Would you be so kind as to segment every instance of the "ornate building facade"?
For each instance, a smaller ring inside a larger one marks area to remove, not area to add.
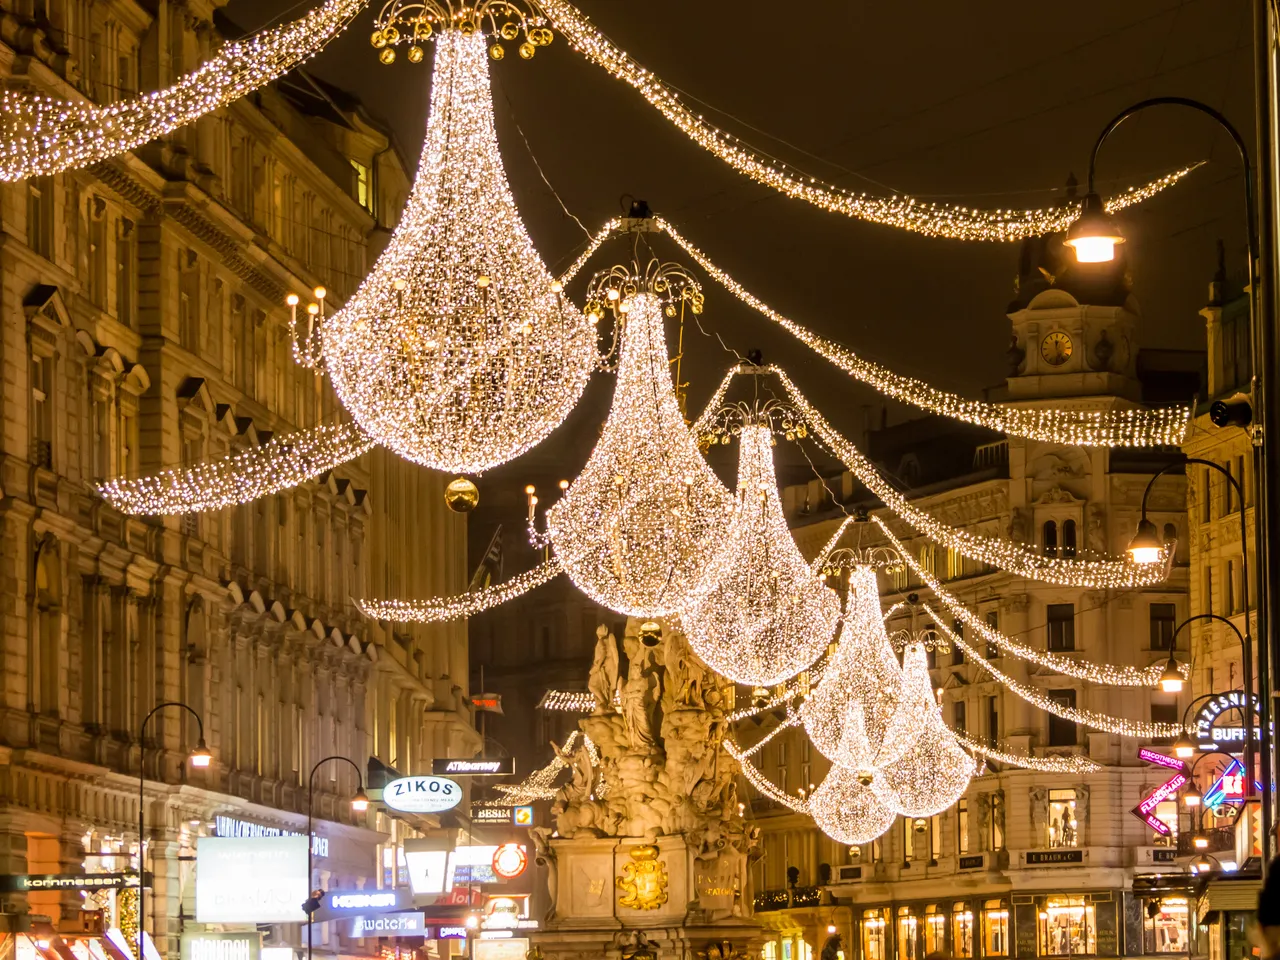
[[[1112,957],[1192,951],[1189,894],[1178,858],[1185,845],[1175,801],[1156,811],[1172,832],[1165,837],[1129,812],[1167,776],[1137,759],[1138,740],[1092,730],[1032,705],[993,678],[988,664],[1057,706],[1099,711],[1137,721],[1176,722],[1192,696],[1092,685],[1013,659],[964,629],[921,581],[904,567],[880,575],[884,606],[908,601],[889,623],[889,631],[927,627],[926,602],[975,648],[976,659],[954,646],[931,653],[932,674],[948,724],[975,740],[1020,755],[1082,754],[1101,765],[1095,773],[1037,773],[988,762],[959,803],[931,819],[900,819],[875,843],[852,848],[830,842],[809,820],[760,797],[751,804],[763,833],[764,855],[756,867],[758,917],[776,932],[766,958],[803,960],[840,935],[845,958],[913,960],[934,952],[965,958]],[[1155,471],[1180,457],[1179,452],[1058,447],[926,418],[868,432],[863,449],[917,506],[954,527],[1025,541],[1056,557],[1122,552],[1136,529],[1144,486]],[[1175,626],[1188,614],[1188,550],[1183,480],[1179,470],[1153,490],[1149,515],[1167,539],[1179,541],[1171,577],[1155,588],[1127,591],[1059,587],[1023,580],[939,548],[884,512],[847,474],[784,489],[784,498],[801,551],[812,557],[857,507],[884,517],[915,560],[984,622],[1030,646],[1100,662],[1145,666],[1168,658]],[[992,397],[1022,406],[1063,405],[1097,410],[1186,399],[1197,387],[1199,357],[1137,351],[1140,311],[1126,284],[1124,263],[1085,268],[1063,263],[1050,238],[1024,244],[1018,294],[1008,310],[1012,333],[1007,384]],[[791,795],[806,794],[826,774],[826,760],[795,730],[778,735],[756,755],[763,773]],[[777,720],[740,724],[740,744],[754,744]],[[876,527],[856,524],[864,546],[884,543]],[[1184,631],[1175,652],[1185,662],[1191,636]]]
[[[449,595],[465,588],[465,520],[444,507],[444,478],[377,450],[315,481],[245,506],[183,517],[135,518],[121,515],[95,494],[93,481],[195,464],[340,416],[327,382],[293,362],[284,294],[324,285],[332,302],[354,290],[409,192],[406,170],[389,137],[342,93],[301,72],[138,151],[82,171],[0,186],[0,309],[3,313],[0,541],[5,586],[0,607],[0,874],[148,872],[147,928],[167,957],[194,919],[191,857],[197,837],[227,830],[305,831],[312,765],[336,754],[363,768],[371,755],[404,772],[421,772],[434,756],[472,756],[479,747],[467,707],[467,642],[463,625],[391,629],[361,618],[352,597]],[[8,83],[59,97],[110,101],[165,85],[206,58],[219,37],[216,0],[141,5],[130,0],[0,0],[0,73]],[[354,820],[349,804],[357,779],[347,764],[329,763],[315,775],[316,886],[377,886],[392,826],[377,814]],[[129,910],[72,892],[0,894],[0,925],[65,935],[129,921]],[[180,700],[200,715],[213,766],[195,771],[184,762],[199,734],[187,712],[167,707],[140,729],[153,706]],[[370,953],[374,945],[335,939],[316,942],[321,953]],[[267,943],[299,946],[301,933],[297,925],[272,928]],[[139,769],[146,834],[139,838]]]

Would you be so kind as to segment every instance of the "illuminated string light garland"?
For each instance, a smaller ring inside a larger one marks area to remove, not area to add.
[[[771,686],[793,676],[812,664],[832,641],[841,608],[836,594],[825,586],[798,551],[783,511],[772,457],[773,431],[767,424],[747,422],[739,431],[740,452],[736,501],[719,544],[680,607],[680,620],[692,649],[712,670],[737,683]]]
[[[129,515],[168,515],[209,511],[244,503],[294,487],[369,451],[375,444],[353,423],[323,426],[271,439],[266,443],[211,462],[134,479],[118,478],[95,485],[99,494],[115,508]]]
[[[1153,585],[1166,579],[1170,559],[1167,550],[1157,563],[1138,564],[1129,559],[1116,560],[1064,559],[1045,556],[1033,546],[1004,538],[990,537],[951,527],[915,507],[886,481],[872,463],[850,442],[844,439],[808,402],[783,371],[773,368],[799,414],[805,418],[813,432],[851,472],[893,512],[921,533],[967,558],[986,563],[1022,577],[1065,586],[1122,589]],[[875,521],[885,527],[879,517]]]
[[[1010,655],[1071,677],[1102,685],[1156,688],[1166,664],[1164,660],[1141,669],[1130,665],[1115,665],[1075,659],[1050,652],[1038,650],[1015,641],[974,615],[933,576],[923,569],[915,558],[901,549],[901,545],[882,522],[881,527],[902,554],[904,561],[954,616],[984,640]],[[1189,676],[1190,665],[1182,664],[1179,669],[1184,677]]]
[[[588,691],[565,691],[552,689],[546,692],[538,705],[538,709],[584,714],[592,714],[598,705],[595,696]]]
[[[762,749],[777,736],[786,730],[796,726],[800,723],[800,715],[790,712],[786,719],[778,724],[767,734],[751,746],[741,751],[737,759],[741,760],[749,758]]]
[[[552,800],[559,789],[553,784],[561,772],[569,765],[563,758],[572,754],[580,739],[584,738],[592,758],[593,768],[599,768],[599,757],[591,740],[578,730],[570,732],[550,762],[543,767],[533,772],[519,784],[497,784],[493,788],[498,797],[478,804],[487,807],[527,804],[539,800]]]
[[[749,292],[667,222],[658,216],[656,223],[687,255],[737,299],[774,322],[850,376],[870,386],[885,395],[929,412],[992,429],[1006,434],[1058,443],[1089,446],[1132,447],[1181,444],[1187,435],[1193,410],[1190,406],[1151,409],[1139,408],[1109,411],[1082,411],[1066,409],[1026,409],[965,399],[937,389],[920,380],[901,375],[860,357],[848,348],[820,336],[782,315]]]
[[[622,226],[621,218],[614,218],[606,223],[590,240],[587,246],[569,268],[560,275],[558,281],[562,287],[566,285],[573,280],[599,248],[605,242]]]
[[[822,182],[765,158],[760,152],[711,125],[684,104],[678,93],[608,40],[569,0],[538,0],[553,25],[575,50],[636,90],[663,115],[695,143],[756,182],[829,211],[930,236],[964,240],[1013,241],[1065,229],[1080,213],[1078,200],[1039,210],[979,210],[947,204],[929,203],[908,196],[876,197],[845,190]],[[1107,199],[1106,209],[1111,214],[1146,199],[1179,181],[1196,166],[1189,166]]]
[[[597,443],[582,472],[546,514],[547,532],[558,560],[575,584],[594,601],[629,616],[656,617],[675,612],[712,556],[732,499],[697,449],[681,415],[672,382],[663,327],[663,307],[657,295],[646,290],[619,303],[627,307],[613,403]]]
[[[736,367],[729,370],[718,385],[712,396],[697,419],[690,428],[690,432],[698,441],[702,442],[715,418],[721,411],[726,394],[739,371]]]
[[[1159,723],[1121,718],[1097,712],[1066,706],[1015,680],[1001,671],[956,635],[946,624],[939,621],[936,626],[945,636],[975,662],[979,663],[996,680],[1020,698],[1053,715],[1093,729],[1128,737],[1151,739],[1175,737],[1184,732],[1181,723]]]
[[[808,814],[808,805],[804,800],[791,795],[778,787],[747,759],[731,739],[726,737],[723,742],[723,748],[731,757],[739,762],[741,772],[751,785],[762,795],[798,813]]]
[[[451,597],[424,600],[374,599],[357,599],[357,606],[367,616],[373,619],[394,622],[415,622],[420,623],[443,622],[470,617],[520,596],[546,583],[563,572],[554,556],[534,568],[499,584]]]
[[[371,437],[413,462],[449,472],[478,473],[524,453],[562,422],[579,399],[598,360],[594,325],[566,299],[533,247],[508,186],[495,132],[485,36],[449,29],[438,35],[426,140],[410,200],[388,246],[349,302],[320,326],[324,362],[340,400]]]
[[[24,92],[7,92],[0,99],[0,180],[9,181],[80,168],[141,146],[238,99],[272,81],[312,57],[341,32],[369,0],[328,0],[298,19],[225,46],[216,55],[166,89],[103,105],[35,96]]]
[[[1087,757],[1078,754],[1038,757],[1012,753],[983,745],[979,743],[962,731],[952,730],[953,734],[966,750],[981,758],[1014,767],[1042,772],[1074,774],[1082,775],[1099,771],[1103,766]]]

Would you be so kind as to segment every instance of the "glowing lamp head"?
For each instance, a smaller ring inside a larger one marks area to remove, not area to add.
[[[321,286],[318,286],[314,288],[313,294],[317,301],[323,301],[327,295],[327,291],[325,287]]]
[[[1193,808],[1201,806],[1203,801],[1203,796],[1193,784],[1183,793],[1183,802],[1186,807]]]
[[[295,307],[300,301],[300,297],[295,293],[289,293],[286,298],[286,304],[291,307]]]
[[[1192,758],[1195,754],[1197,750],[1196,743],[1185,733],[1177,738],[1173,745],[1173,751],[1175,756],[1179,759],[1186,760]]]
[[[1159,679],[1160,690],[1165,693],[1181,693],[1184,683],[1177,661],[1171,654]]]
[[[1079,263],[1094,263],[1109,262],[1115,259],[1115,247],[1125,241],[1105,207],[1100,197],[1095,193],[1089,193],[1084,199],[1080,216],[1068,228],[1065,244],[1073,248]]]
[[[198,741],[196,749],[189,755],[189,761],[194,768],[208,768],[212,762],[212,755],[207,746],[203,738]]]
[[[1209,845],[1209,840],[1206,835],[1197,833],[1192,838],[1194,847],[1198,850],[1205,850]]]
[[[1155,524],[1144,516],[1139,523],[1137,530],[1127,549],[1134,562],[1140,564],[1148,564],[1160,562],[1163,551],[1163,545],[1159,538]]]
[[[320,307],[318,303],[313,302],[308,304],[307,313],[313,317],[318,315],[320,311]]]
[[[369,798],[363,789],[359,789],[349,802],[354,813],[364,813],[369,809],[370,802]]]
[[[1212,868],[1212,861],[1207,857],[1203,856],[1194,860],[1191,865],[1194,871],[1198,873],[1209,872]]]

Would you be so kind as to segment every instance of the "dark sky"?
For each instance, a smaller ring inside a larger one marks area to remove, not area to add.
[[[1215,0],[1083,0],[1062,4],[993,0],[982,3],[871,3],[864,0],[722,4],[699,0],[580,0],[581,6],[616,43],[687,95],[704,101],[709,119],[810,174],[869,192],[898,191],[976,206],[1040,206],[1050,204],[1072,170],[1083,181],[1089,150],[1101,126],[1120,109],[1144,97],[1175,94],[1201,99],[1221,110],[1253,140],[1249,5]],[[575,55],[559,36],[530,63],[511,56],[493,67],[499,136],[515,196],[537,246],[553,269],[570,262],[584,235],[540,177],[533,157],[566,207],[592,230],[617,212],[620,194],[642,196],[746,286],[783,312],[893,368],[971,396],[1003,380],[1017,246],[931,239],[844,218],[778,195],[743,178],[687,140],[631,89]],[[1201,308],[1221,237],[1233,270],[1244,258],[1242,181],[1233,147],[1209,120],[1178,108],[1163,108],[1131,121],[1109,141],[1098,170],[1104,193],[1198,159],[1210,163],[1177,188],[1128,212],[1123,219],[1146,347],[1202,348]],[[375,4],[307,68],[355,93],[393,127],[413,167],[422,141],[431,63],[380,65],[368,41]],[[704,326],[741,352],[754,347],[790,368],[803,388],[836,423],[853,432],[869,395],[710,284]],[[587,453],[611,385],[599,376],[574,420],[524,459],[479,480],[489,505],[534,477],[573,476]],[[714,337],[687,335],[692,410],[697,410],[730,360]],[[294,5],[291,0],[232,0],[226,12],[245,27],[263,26]]]

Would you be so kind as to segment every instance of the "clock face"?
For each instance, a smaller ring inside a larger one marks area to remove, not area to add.
[[[1051,365],[1055,366],[1063,364],[1071,357],[1073,350],[1073,344],[1071,338],[1065,333],[1058,330],[1049,334],[1043,339],[1040,347],[1042,358]]]

